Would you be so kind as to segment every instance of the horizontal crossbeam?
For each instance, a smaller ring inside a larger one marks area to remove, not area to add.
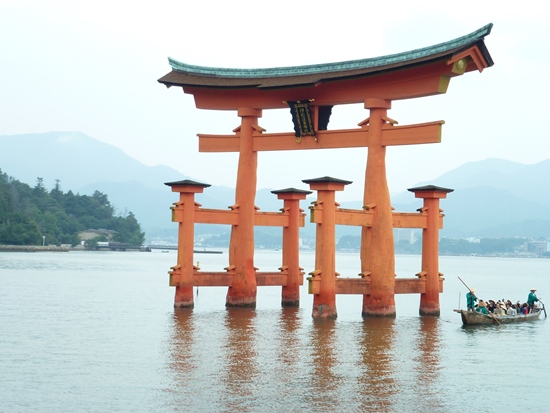
[[[370,281],[364,278],[336,278],[336,294],[351,294],[370,295]],[[426,283],[425,279],[417,278],[395,278],[395,294],[421,294],[426,292]],[[308,279],[310,284],[309,289],[310,294],[319,294],[321,290],[321,281],[319,277],[315,279]],[[439,293],[443,292],[443,278],[439,282]]]
[[[217,286],[228,287],[232,286],[235,277],[235,273],[231,271],[213,272],[193,271],[193,286]],[[288,281],[288,271],[262,272],[258,271],[256,274],[256,286],[286,286]],[[179,286],[180,284],[181,273],[174,271],[170,273],[170,286]],[[303,276],[300,279],[299,285],[303,285]]]
[[[372,226],[374,210],[360,210],[344,209],[338,208],[335,212],[335,225],[360,226],[368,227]],[[393,228],[427,228],[428,223],[426,214],[420,213],[414,213],[392,212],[392,220]],[[311,223],[323,224],[323,208],[311,207]],[[443,229],[443,215],[439,215],[439,229]]]
[[[369,126],[363,128],[338,130],[316,131],[317,140],[307,137],[302,138],[301,143],[297,144],[295,134],[290,132],[286,133],[258,133],[253,136],[253,151],[260,151],[299,150],[368,147],[368,136]],[[428,143],[440,143],[443,121],[435,121],[430,123],[396,126],[386,125],[382,131],[382,146],[423,144]],[[240,148],[239,139],[239,131],[234,135],[216,135],[198,134],[199,140],[199,152],[239,152]]]

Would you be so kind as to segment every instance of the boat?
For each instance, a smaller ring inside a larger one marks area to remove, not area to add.
[[[491,313],[487,314],[464,310],[453,310],[456,312],[461,314],[463,325],[482,325],[505,324],[522,322],[536,320],[539,318],[545,307],[541,308],[537,308],[532,312],[525,315],[521,314],[515,315],[496,315]]]

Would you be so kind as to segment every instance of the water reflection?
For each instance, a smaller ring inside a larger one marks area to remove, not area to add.
[[[338,361],[338,349],[335,342],[335,333],[337,321],[333,319],[314,319],[312,327],[309,334],[308,346],[309,350],[308,354],[309,360],[312,370],[308,376],[309,383],[306,383],[308,403],[311,407],[311,411],[338,411],[339,401],[339,397],[342,397],[339,387],[341,383],[340,377],[335,371]]]
[[[441,325],[442,321],[437,317],[419,317],[419,334],[417,334],[415,346],[418,350],[417,363],[417,377],[413,378],[416,384],[414,393],[418,400],[417,404],[421,406],[430,406],[432,411],[444,411],[444,403],[441,396],[441,389],[439,388],[440,374],[442,368],[440,358],[442,347],[442,336]]]
[[[301,327],[301,310],[296,307],[282,307],[278,322],[278,329],[277,334],[272,338],[277,341],[276,348],[278,361],[285,370],[290,370],[295,371],[297,367],[299,357],[300,343],[301,343],[299,331]],[[287,376],[290,374],[284,374]]]
[[[391,318],[368,318],[363,321],[359,350],[361,365],[360,364],[361,373],[358,379],[358,397],[363,412],[383,412],[392,411],[395,396],[399,391],[399,386],[396,380],[396,364],[394,347],[395,343],[395,320]]]
[[[225,357],[224,365],[219,379],[225,390],[221,400],[225,411],[235,411],[246,412],[254,410],[255,393],[257,385],[256,380],[258,373],[258,353],[255,345],[257,334],[255,323],[256,311],[246,308],[226,308],[225,327],[227,336],[224,340],[223,349]]]
[[[163,400],[169,409],[176,412],[180,411],[180,400],[192,397],[193,390],[189,388],[189,383],[192,382],[193,373],[197,367],[197,356],[194,351],[195,331],[196,327],[193,313],[191,309],[182,309],[176,308],[174,311],[171,326],[171,332],[169,346],[168,345],[169,361],[168,368],[171,372],[172,379],[170,384],[166,390],[166,398]]]
[[[192,310],[175,308],[174,310],[172,332],[170,350],[170,354],[172,363],[171,366],[177,382],[182,382],[196,367],[196,360],[194,352],[194,345],[195,327]]]

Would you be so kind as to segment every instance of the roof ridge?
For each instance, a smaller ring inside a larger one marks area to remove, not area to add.
[[[375,67],[402,62],[415,58],[424,57],[454,49],[458,47],[465,46],[481,41],[486,36],[490,34],[493,24],[490,23],[471,33],[449,41],[426,47],[389,55],[363,59],[310,65],[266,68],[222,68],[193,65],[184,63],[169,57],[169,63],[173,70],[197,76],[210,76],[226,78],[267,78],[306,75],[321,73],[330,73]]]

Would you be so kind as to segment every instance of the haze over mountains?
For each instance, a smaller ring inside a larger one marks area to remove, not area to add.
[[[49,132],[51,133],[0,136],[0,171],[33,187],[38,177],[42,177],[47,190],[51,189],[59,179],[62,191],[91,195],[96,190],[107,194],[112,205],[121,213],[132,210],[147,235],[147,240],[157,237],[170,237],[175,235],[178,226],[171,222],[170,206],[179,198],[163,183],[185,179],[197,179],[190,175],[185,175],[167,166],[147,166],[130,157],[119,149],[78,132]],[[550,238],[550,192],[547,187],[550,171],[550,159],[533,165],[527,165],[499,159],[488,159],[483,161],[467,163],[428,182],[420,182],[410,187],[430,184],[455,189],[440,203],[446,217],[441,236],[458,238],[477,237],[509,237],[513,236]],[[196,200],[206,208],[225,209],[234,203],[234,188],[212,186],[202,194],[197,195]],[[392,195],[392,204],[397,212],[413,212],[422,205],[422,200],[416,199],[411,192]],[[256,204],[264,211],[278,211],[283,205],[270,191],[276,188],[258,190]],[[362,201],[343,202],[341,206],[345,208],[360,208]],[[304,210],[315,199],[313,195],[301,204]]]

